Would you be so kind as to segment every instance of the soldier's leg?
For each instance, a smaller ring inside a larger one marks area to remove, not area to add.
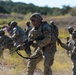
[[[51,67],[53,63],[53,59],[49,60],[51,59],[46,59],[46,58],[45,56],[44,63],[44,75],[52,75],[52,71]]]
[[[73,64],[72,75],[76,75],[76,60],[73,59],[72,62],[73,60],[72,66]]]
[[[3,54],[4,48],[0,48],[0,57],[4,55]]]
[[[31,56],[32,58],[37,57],[39,58],[33,59],[29,59],[27,67],[27,70],[26,75],[33,75],[34,73],[34,69],[35,71],[36,66],[42,59],[42,57],[41,52],[36,52],[38,53],[35,53]]]
[[[74,66],[72,70],[72,72],[73,70],[72,75],[76,75],[76,66]]]
[[[53,65],[54,58],[54,54],[56,53],[52,53],[48,52],[49,53],[45,53],[44,56],[44,75],[53,75],[52,72],[51,66]]]
[[[29,46],[27,49],[25,49],[26,54],[29,56],[31,55],[31,50]]]

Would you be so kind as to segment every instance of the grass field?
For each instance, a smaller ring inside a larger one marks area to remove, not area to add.
[[[8,50],[5,50],[3,56],[3,58],[0,58],[0,75],[25,75],[27,63],[28,60],[26,59],[24,59],[19,56],[15,53],[14,55],[10,55],[8,54]],[[57,46],[57,51],[55,55],[54,63],[52,67],[54,75],[71,75],[72,64],[71,63],[70,57],[67,56],[66,52],[67,51],[63,49],[59,46]],[[43,72],[43,67],[44,69],[43,63],[43,59],[37,66],[37,71],[35,72],[41,72],[39,73]],[[21,53],[25,54],[24,53],[23,50]]]
[[[9,49],[5,50],[4,49],[3,57],[0,57],[0,75],[25,75],[27,62],[28,60],[22,58],[15,53],[13,55],[9,55],[8,50]],[[54,63],[52,67],[54,75],[71,75],[72,68],[72,64],[70,63],[72,63],[70,59],[71,58],[67,56],[66,50],[65,50],[59,46],[57,44],[57,51],[55,55]],[[73,28],[76,28],[75,23],[76,17],[73,18],[72,16],[71,18],[65,17],[66,18],[60,17],[55,18],[57,17],[50,18],[52,17],[45,17],[45,21],[46,19],[49,23],[50,20],[54,20],[56,23],[59,29],[59,37],[65,44],[66,40],[66,37],[70,35],[69,34],[67,30],[67,27],[71,25],[75,27]],[[43,63],[43,59],[37,66],[37,68],[35,74],[36,75],[44,75],[42,73],[44,68]],[[19,21],[18,23],[23,29],[25,26],[25,22],[29,20],[25,20],[25,18],[23,21]],[[24,51],[21,51],[21,53],[25,55]],[[71,20],[72,17],[73,20]],[[69,23],[70,21],[70,25]]]

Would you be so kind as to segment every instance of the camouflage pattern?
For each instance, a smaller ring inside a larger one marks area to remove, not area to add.
[[[69,44],[72,40],[73,41],[72,37],[72,33],[74,30],[75,29],[71,26],[69,26],[68,29],[69,35],[69,39],[67,36],[67,43],[65,44]],[[68,56],[71,56],[72,53],[73,52],[68,50],[67,53]]]
[[[72,36],[72,35],[71,33],[69,38],[70,39],[68,39],[66,44],[68,44],[73,41]],[[71,56],[72,52],[73,51],[67,50],[67,55],[70,56]]]
[[[56,50],[56,41],[55,40],[57,40],[53,38],[54,40],[53,40],[51,39],[53,35],[52,36],[51,28],[48,23],[44,23],[42,22],[40,26],[38,27],[40,28],[33,27],[30,32],[29,35],[29,40],[32,40],[40,36],[44,36],[44,39],[42,40],[36,40],[36,44],[39,46],[37,47],[38,46],[34,47],[36,48],[35,52],[31,55],[31,57],[35,57],[40,56],[38,58],[34,59],[29,59],[28,66],[27,65],[28,69],[26,73],[26,75],[35,75],[33,74],[35,69],[36,69],[36,65],[42,60],[43,57],[44,61],[44,75],[52,75],[52,72],[51,67],[53,63],[54,59],[54,57]],[[42,29],[42,24],[43,26],[43,32]],[[41,48],[46,47],[43,49]]]
[[[71,25],[69,28],[68,26],[68,30],[71,34],[74,30],[74,29]]]
[[[26,26],[25,32],[28,37],[29,30],[30,31],[32,29],[32,25],[31,27],[30,22],[28,22],[27,21]]]
[[[11,21],[10,26],[14,28],[16,25],[17,27],[17,22],[13,21]]]
[[[71,57],[72,63],[73,64],[72,75],[76,75],[76,36],[75,38],[76,34],[76,31],[72,33],[72,39],[74,39],[70,42],[69,43],[69,44],[60,43],[61,47],[65,48],[64,49],[72,51]]]
[[[17,47],[17,45],[22,44],[26,39],[27,41],[27,36],[23,29],[17,25],[17,26],[14,27],[13,30],[11,38],[13,39],[14,43],[14,47]],[[31,50],[25,50],[25,51],[29,56],[31,54]]]
[[[7,33],[8,31],[9,37],[11,37],[13,30],[10,26],[7,26],[6,29]]]
[[[33,19],[38,20],[43,20],[43,19],[40,13],[35,13],[31,15],[30,20],[35,20]]]
[[[11,37],[15,43],[15,47],[16,46],[20,44],[25,40],[27,39],[27,37],[25,33],[21,27],[17,26],[13,28],[12,36]]]
[[[54,21],[50,21],[50,25],[52,29],[52,31],[54,34],[57,39],[59,34],[59,30],[57,26],[57,25],[54,24]]]
[[[75,38],[76,36],[76,31],[75,29],[72,33],[72,38]]]
[[[9,37],[11,37],[13,31],[11,27],[10,26],[6,26],[2,29],[8,33]]]
[[[3,26],[2,30],[4,31],[8,31],[6,32],[10,35],[8,36],[11,37],[13,31],[11,27],[10,26],[11,22],[8,22],[8,26]]]
[[[3,54],[4,48],[2,47],[0,47],[0,57],[4,58],[3,57]],[[0,46],[1,46],[1,45],[0,44]]]
[[[3,53],[4,47],[3,49],[2,40],[0,36],[0,57],[3,57]]]
[[[14,44],[12,39],[5,35],[1,35],[3,36],[0,36],[0,56],[4,55],[3,54],[3,50],[5,49],[9,49],[9,54],[11,52],[13,47],[14,47]]]

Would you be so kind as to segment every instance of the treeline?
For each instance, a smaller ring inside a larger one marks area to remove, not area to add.
[[[26,14],[30,12],[32,12],[30,13],[38,12],[44,15],[50,15],[54,16],[63,15],[69,14],[73,16],[76,16],[76,7],[72,7],[63,5],[63,7],[61,8],[56,8],[58,7],[51,8],[47,6],[43,7],[35,6],[35,5],[31,3],[32,4],[28,4],[20,2],[13,2],[10,0],[6,0],[8,1],[0,1],[0,13],[6,13],[11,14],[12,12],[20,14]]]

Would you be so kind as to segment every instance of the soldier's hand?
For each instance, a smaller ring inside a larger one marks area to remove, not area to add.
[[[28,44],[31,45],[32,45],[33,41],[29,41]]]
[[[57,41],[60,45],[62,43],[60,39],[58,38],[57,37]]]
[[[24,46],[29,45],[30,45],[34,42],[32,41],[25,40],[24,42],[23,40],[23,45],[26,45]]]

